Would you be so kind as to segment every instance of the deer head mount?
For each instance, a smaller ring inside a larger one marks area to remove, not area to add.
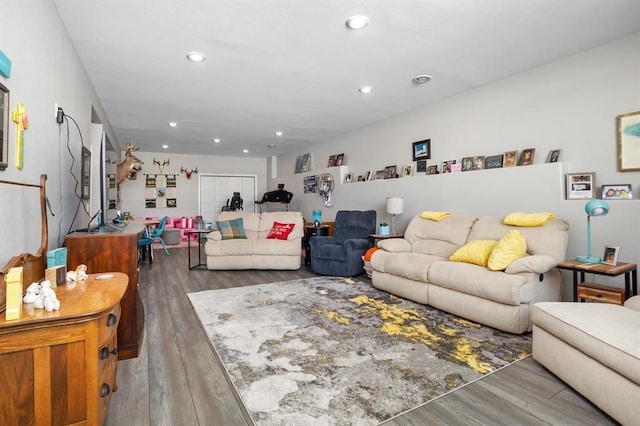
[[[125,147],[125,159],[117,167],[117,183],[120,184],[126,180],[124,179],[130,179],[142,170],[142,166],[143,162],[132,153],[140,149],[131,142],[129,142]]]
[[[159,172],[162,173],[165,165],[169,165],[170,163],[170,159],[167,160],[162,162],[162,164],[154,158],[153,163],[153,164],[158,166],[159,168]]]
[[[197,174],[198,172],[197,166],[196,168],[191,170],[192,171],[187,171],[182,165],[180,171],[185,174],[187,179],[190,180],[192,176],[192,174]]]

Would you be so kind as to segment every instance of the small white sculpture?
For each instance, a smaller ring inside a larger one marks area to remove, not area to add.
[[[23,302],[27,304],[29,304],[34,303],[39,296],[41,288],[40,284],[36,282],[34,282],[27,288],[25,296],[23,298]]]
[[[54,310],[59,310],[60,306],[60,303],[56,296],[55,291],[51,287],[51,283],[46,280],[41,283],[41,289],[40,294],[43,300],[43,306],[46,311],[50,312]]]

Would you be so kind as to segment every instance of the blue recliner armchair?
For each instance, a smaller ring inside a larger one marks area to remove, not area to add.
[[[314,236],[309,241],[311,252],[311,267],[314,272],[322,275],[341,276],[355,276],[364,273],[362,255],[374,245],[368,235],[375,233],[376,227],[376,210],[367,211],[338,211],[336,215],[334,232],[334,236]]]

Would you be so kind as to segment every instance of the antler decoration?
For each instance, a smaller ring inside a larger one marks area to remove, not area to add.
[[[159,172],[162,173],[165,165],[169,165],[170,163],[170,159],[167,160],[162,162],[162,164],[154,158],[153,163],[154,165],[158,165],[159,169]]]
[[[198,172],[198,168],[192,169],[191,171],[187,171],[182,165],[180,171],[185,174],[187,179],[190,180],[192,176],[192,174],[197,174]]]
[[[117,183],[121,184],[127,179],[131,179],[131,177],[136,175],[140,171],[142,170],[142,166],[143,162],[132,153],[139,150],[139,147],[133,144],[133,142],[129,142],[125,147],[125,158],[117,167]]]

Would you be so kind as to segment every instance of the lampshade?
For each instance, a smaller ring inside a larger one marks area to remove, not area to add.
[[[585,206],[585,211],[588,216],[594,216],[592,217],[600,216],[608,215],[609,207],[608,203],[602,200],[590,200]]]
[[[587,263],[601,263],[601,258],[592,256],[591,247],[591,233],[590,218],[592,217],[605,216],[607,213],[608,215],[609,207],[608,203],[602,200],[590,200],[585,206],[585,211],[587,215],[587,256],[577,256],[576,260]]]
[[[404,205],[404,200],[403,198],[395,197],[388,197],[386,200],[386,209],[387,213],[392,214],[401,214],[403,213]]]

